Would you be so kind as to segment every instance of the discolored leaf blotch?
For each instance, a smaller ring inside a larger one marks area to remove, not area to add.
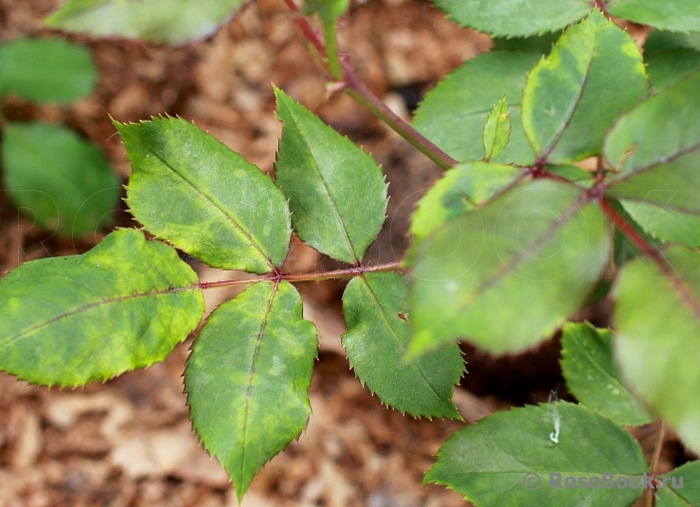
[[[288,283],[258,282],[233,299],[224,303],[211,314],[196,340],[187,363],[185,383],[194,428],[206,449],[220,461],[233,481],[240,502],[254,476],[264,464],[296,438],[306,426],[311,411],[308,394],[314,360],[317,354],[317,334],[313,323],[302,319],[302,301],[296,289]]]
[[[264,273],[279,267],[287,256],[291,233],[289,208],[283,194],[275,186],[271,179],[237,153],[185,120],[169,118],[158,118],[136,124],[114,123],[123,139],[133,170],[127,189],[127,203],[136,219],[150,232],[214,267]]]
[[[78,256],[50,258],[27,262],[0,280],[0,306],[2,310],[2,325],[0,329],[0,368],[30,382],[44,385],[79,386],[93,380],[105,380],[129,370],[147,366],[162,360],[195,329],[204,312],[204,300],[195,274],[171,247],[157,241],[147,241],[142,232],[123,228],[112,233],[90,251]]]

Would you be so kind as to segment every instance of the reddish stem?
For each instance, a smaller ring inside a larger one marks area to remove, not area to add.
[[[636,231],[630,225],[610,204],[601,194],[599,201],[604,212],[614,223],[636,246],[657,263],[666,276],[677,276],[670,266],[668,265],[660,251],[651,245]]]
[[[343,81],[345,85],[344,91],[386,124],[417,149],[442,168],[446,170],[455,166],[458,162],[416,130],[402,118],[396,114],[382,101],[367,88],[355,75],[347,61],[343,60],[342,65],[344,76]]]
[[[276,282],[285,281],[292,283],[312,281],[317,282],[325,280],[343,278],[349,278],[361,275],[366,273],[392,271],[398,271],[403,269],[403,265],[400,261],[372,266],[356,266],[323,272],[305,273],[287,273],[273,272],[262,276],[232,280],[221,280],[206,282],[199,282],[198,287],[202,289],[209,289],[230,286],[247,285],[264,281],[272,281]]]
[[[326,58],[326,54],[325,45],[321,38],[311,26],[308,21],[293,0],[284,0],[284,1],[292,13],[294,21],[306,40],[311,44],[321,57]]]
[[[346,58],[340,58],[343,75],[335,89],[344,91],[374,115],[443,169],[448,169],[456,165],[458,162],[416,130],[407,122],[395,113],[357,78]],[[293,15],[294,20],[305,38],[324,60],[327,73],[332,75],[329,65],[329,58],[333,58],[337,64],[338,55],[328,55],[326,44],[321,36],[312,28],[307,19],[292,0],[284,0]]]

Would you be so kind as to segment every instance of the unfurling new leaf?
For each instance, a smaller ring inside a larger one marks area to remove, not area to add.
[[[500,155],[494,158],[495,162],[505,163],[530,164],[534,162],[534,155],[524,133],[521,123],[521,97],[527,74],[540,57],[539,53],[521,52],[492,52],[475,57],[447,76],[432,90],[428,93],[416,112],[413,126],[451,156],[461,162],[480,161],[484,156],[482,137],[488,113],[501,98],[506,97],[512,128],[508,144]]]
[[[510,118],[505,97],[497,103],[488,115],[483,134],[484,154],[484,161],[488,161],[497,156],[504,150],[510,140],[511,126]]]

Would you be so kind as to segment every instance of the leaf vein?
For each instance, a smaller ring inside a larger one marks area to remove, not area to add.
[[[240,222],[236,218],[236,217],[228,212],[223,205],[202,191],[191,181],[175,167],[169,163],[158,153],[153,150],[148,145],[144,147],[177,175],[193,189],[198,194],[205,200],[211,204],[216,211],[224,215],[247,241],[250,246],[263,258],[272,271],[276,268],[269,257],[251,234],[249,234]]]

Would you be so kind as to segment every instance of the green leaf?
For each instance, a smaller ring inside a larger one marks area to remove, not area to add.
[[[66,104],[91,94],[98,80],[98,73],[95,67],[89,50],[84,46],[59,38],[30,39],[20,38],[0,45],[0,97],[10,93],[26,99],[44,103],[54,102]]]
[[[577,184],[580,186],[592,187],[595,182],[595,173],[587,171],[579,167],[572,164],[552,165],[547,164],[543,167],[548,173],[559,176]]]
[[[684,78],[696,71],[700,70],[700,52],[688,49],[674,49],[652,54],[647,60],[647,70],[653,87],[655,91],[660,91],[679,82]]]
[[[4,184],[16,206],[43,228],[63,234],[78,237],[104,227],[104,221],[116,207],[121,190],[118,179],[98,147],[65,127],[39,122],[6,125],[2,142],[2,161],[4,173]]]
[[[615,172],[608,182],[609,195],[618,199],[640,201],[690,213],[700,213],[700,173],[697,169],[700,160],[700,72],[696,72],[644,102],[621,118],[608,135],[605,143],[604,154]]]
[[[296,289],[288,283],[259,282],[255,284],[234,299],[224,303],[213,312],[194,343],[185,374],[185,384],[194,427],[205,448],[219,460],[226,469],[234,483],[239,501],[247,490],[254,476],[264,464],[296,438],[306,426],[311,411],[308,394],[317,347],[317,334],[313,324],[302,319],[302,301]]]
[[[135,1],[113,0],[70,0],[43,21],[49,27],[94,36],[137,38],[151,43],[178,45],[204,38],[214,33],[219,27],[227,22],[248,1],[244,0],[202,0],[194,2],[190,0],[145,0]]]
[[[501,36],[525,36],[558,30],[582,18],[590,12],[594,4],[593,0],[521,0],[517,1],[509,0],[434,0],[436,6],[446,12],[449,18],[464,26],[494,35]]]
[[[630,36],[604,17],[600,11],[595,10],[588,18],[567,30],[556,43],[550,55],[542,59],[530,74],[523,92],[522,119],[525,132],[536,154],[549,162],[573,162],[599,153],[605,135],[617,117],[647,95],[648,85],[641,55]]]
[[[656,493],[655,507],[679,507],[700,506],[700,461],[693,461],[685,464],[658,478],[661,487]]]
[[[678,82],[684,77],[700,68],[700,33],[677,33],[658,30],[653,30],[646,39],[644,46],[644,54],[650,79],[655,90],[659,91]]]
[[[700,33],[680,33],[657,30],[653,30],[647,38],[644,44],[644,51],[645,55],[651,55],[671,49],[691,49],[696,51],[700,51]]]
[[[511,122],[505,97],[503,97],[494,107],[488,115],[486,124],[484,128],[483,137],[484,151],[485,155],[484,160],[488,161],[497,156],[503,151],[509,142],[511,130]]]
[[[407,307],[408,283],[402,276],[394,273],[370,273],[355,278],[348,284],[343,297],[343,310],[348,330],[342,339],[351,365],[360,380],[386,404],[401,412],[406,412],[413,416],[462,418],[451,400],[454,388],[464,371],[464,363],[457,343],[411,360],[405,357],[409,341],[409,331]]]
[[[700,32],[700,10],[695,0],[666,0],[662,2],[651,2],[647,0],[608,0],[606,7],[608,14],[627,20],[665,30],[681,32],[693,31]]]
[[[137,124],[114,123],[123,139],[133,170],[127,189],[127,203],[135,217],[151,233],[170,242],[178,248],[212,266],[264,274],[281,265],[287,255],[291,233],[289,211],[284,195],[275,186],[272,180],[238,154],[184,119],[157,118]]]
[[[614,320],[616,355],[623,378],[640,399],[673,427],[686,445],[696,452],[700,451],[700,403],[697,394],[700,389],[700,371],[697,367],[697,359],[700,355],[700,273],[698,267],[700,259],[698,252],[677,247],[662,251],[663,268],[648,257],[631,261],[623,267],[613,292],[616,310]]]
[[[487,351],[497,354],[521,351],[550,336],[565,319],[576,311],[593,289],[607,263],[610,247],[610,233],[599,207],[573,185],[541,179],[513,189],[483,207],[448,223],[426,239],[417,243],[417,261],[413,271],[414,283],[411,300],[414,335],[409,352],[419,353],[448,341],[462,337]]]
[[[520,178],[525,176],[525,172],[516,167],[493,163],[475,162],[462,164],[446,172],[445,176],[434,185],[419,202],[411,221],[410,231],[418,241],[424,239],[436,228],[450,220],[456,218],[491,198],[499,192],[513,185]]]
[[[49,385],[78,386],[93,380],[105,380],[129,370],[147,366],[166,358],[177,343],[183,341],[199,322],[204,312],[203,295],[196,285],[197,277],[190,267],[179,259],[175,250],[157,241],[147,241],[141,232],[129,228],[110,233],[94,248],[83,255],[44,259],[27,262],[0,280],[0,307],[2,311],[2,325],[0,329],[0,369],[34,383]]]
[[[633,395],[623,384],[613,358],[613,349],[609,330],[597,329],[587,323],[567,323],[564,327],[562,343],[562,358],[561,362],[562,372],[570,392],[585,406],[596,411],[621,425],[638,425],[647,423],[653,420]]]
[[[463,495],[479,507],[518,507],[528,505],[611,507],[628,507],[642,494],[641,486],[647,467],[641,447],[630,434],[606,418],[575,404],[559,402],[553,404],[513,409],[507,412],[498,412],[458,431],[441,446],[436,464],[428,471],[425,480],[445,485]],[[629,486],[632,478],[640,487],[615,488],[618,478]],[[590,480],[595,477],[598,481],[597,485]]]
[[[304,5],[304,11],[307,15],[310,14],[317,13],[324,23],[333,23],[346,11],[349,5],[349,0],[305,0]]]
[[[459,161],[477,161],[483,159],[482,133],[489,111],[502,97],[506,96],[512,127],[509,145],[494,161],[527,165],[534,163],[534,155],[522,129],[520,107],[521,97],[527,73],[540,57],[537,53],[492,52],[480,55],[467,61],[464,65],[444,78],[435,88],[428,93],[416,112],[413,126],[451,156]]]
[[[278,107],[278,117],[284,124],[276,165],[276,182],[289,200],[293,226],[299,237],[315,249],[336,259],[350,263],[358,263],[379,232],[384,221],[387,204],[387,188],[382,171],[372,158],[353,143],[327,126],[318,118],[279,89],[275,89]]]
[[[622,200],[621,204],[625,210],[644,231],[653,237],[664,242],[675,243],[694,248],[700,247],[700,216],[681,213],[654,205],[641,202]]]
[[[541,55],[549,54],[554,44],[561,35],[560,31],[551,33],[547,33],[536,36],[526,37],[492,37],[493,45],[491,51],[524,51],[540,53]]]

